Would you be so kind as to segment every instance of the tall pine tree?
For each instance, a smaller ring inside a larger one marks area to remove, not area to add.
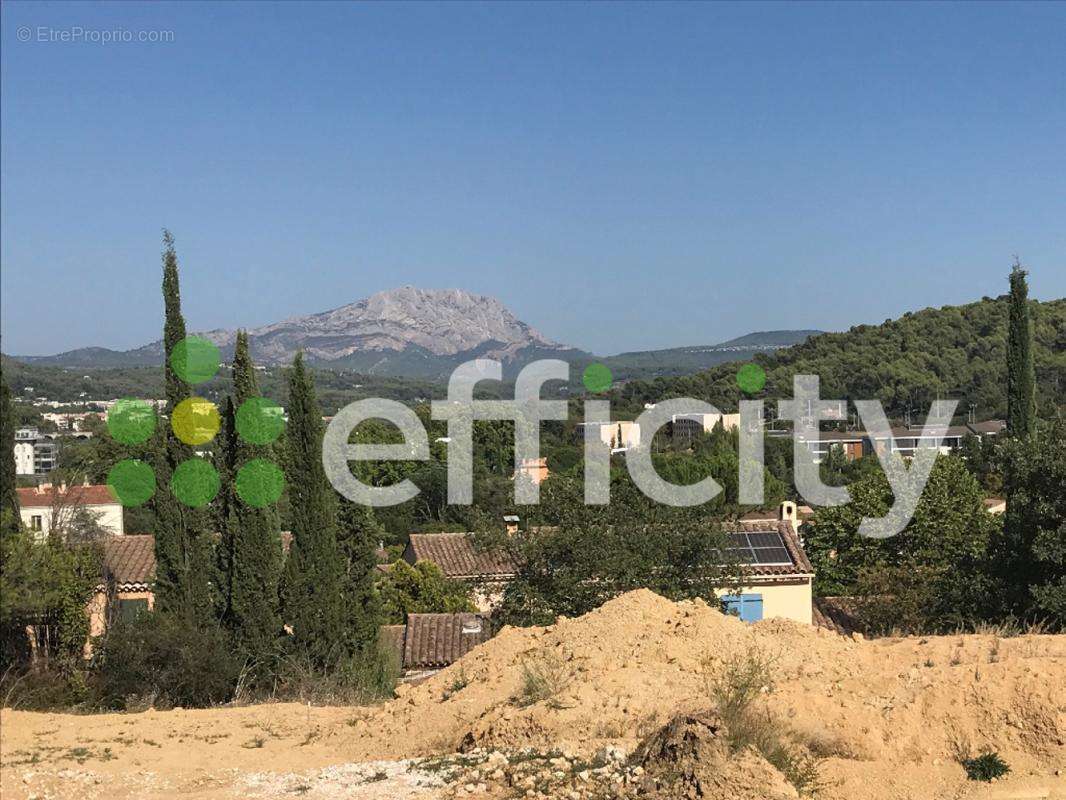
[[[286,483],[289,496],[293,538],[284,572],[282,598],[284,619],[292,628],[296,651],[318,666],[336,665],[349,656],[347,625],[345,621],[342,562],[337,540],[337,511],[334,491],[327,479],[322,462],[323,423],[311,376],[304,367],[303,356],[300,352],[295,358],[289,379],[288,415],[289,419],[286,434]]]
[[[191,448],[175,436],[170,424],[157,426],[155,471],[158,489],[151,500],[155,519],[155,552],[156,558],[155,609],[176,614],[191,624],[206,625],[213,620],[211,540],[206,512],[183,506],[169,490],[170,479],[178,465],[193,455]],[[190,395],[190,389],[173,369],[169,359],[174,349],[187,334],[181,310],[177,259],[172,234],[163,231],[163,280],[162,287],[165,310],[164,341],[164,366],[167,418],[171,417],[176,406]]]
[[[10,391],[5,379],[0,374],[0,536],[19,532],[21,525],[20,512],[16,487],[16,468],[14,456],[15,419],[11,402]]]
[[[1026,272],[1016,260],[1010,275],[1010,296],[1007,365],[1008,428],[1013,437],[1028,438],[1034,434],[1036,421],[1035,376],[1032,348],[1032,338]]]
[[[219,547],[223,623],[230,631],[237,654],[258,667],[254,674],[265,674],[276,656],[282,626],[278,614],[278,593],[282,553],[277,513],[273,507],[255,508],[241,500],[235,490],[237,473],[242,465],[254,458],[274,459],[271,445],[256,445],[241,438],[236,431],[236,412],[246,401],[260,396],[253,363],[250,356],[246,331],[238,331],[232,366],[233,394],[227,398],[223,415],[222,444],[223,491],[221,501],[222,539]]]

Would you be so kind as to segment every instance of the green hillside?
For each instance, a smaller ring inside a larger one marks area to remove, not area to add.
[[[822,332],[815,330],[780,330],[751,333],[716,345],[682,347],[657,350],[626,352],[604,358],[596,359],[610,367],[616,380],[653,379],[659,377],[679,376],[699,372],[727,362],[746,361],[759,352],[770,352],[802,342],[811,336]]]
[[[822,398],[880,399],[890,415],[899,418],[910,408],[920,418],[937,397],[959,399],[959,414],[964,415],[973,402],[979,419],[1006,415],[1006,378],[1007,302],[1005,296],[969,304],[911,312],[880,325],[860,325],[842,333],[826,333],[789,348],[752,357],[767,371],[767,385],[757,397],[776,398],[791,397],[793,374],[819,374]],[[1039,412],[1045,419],[1066,410],[1066,298],[1032,305]],[[616,392],[620,399],[633,406],[666,398],[685,396],[707,400],[724,410],[735,410],[741,394],[735,383],[737,364],[723,364],[694,375],[630,383]]]

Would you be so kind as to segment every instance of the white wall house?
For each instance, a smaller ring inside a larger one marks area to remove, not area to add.
[[[41,538],[45,538],[56,524],[64,525],[76,509],[84,508],[94,515],[98,524],[107,534],[124,535],[123,509],[107,485],[61,485],[43,484],[33,488],[21,488],[17,490],[22,522],[26,529],[38,533]]]

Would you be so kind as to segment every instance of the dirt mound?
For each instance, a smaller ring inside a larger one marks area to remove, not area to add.
[[[617,598],[579,619],[561,619],[547,628],[507,629],[420,686],[400,686],[397,699],[376,708],[313,708],[292,704],[118,715],[61,715],[3,711],[3,796],[242,797],[241,775],[288,772],[278,786],[332,786],[340,780],[328,770],[336,765],[457,753],[507,754],[505,774],[527,768],[534,790],[544,769],[568,788],[542,796],[582,796],[584,784],[609,782],[620,787],[638,786],[650,797],[669,770],[681,773],[710,797],[790,796],[779,772],[750,750],[723,756],[710,712],[716,707],[712,687],[735,659],[755,652],[771,661],[773,677],[759,699],[791,738],[821,759],[822,797],[870,800],[1033,797],[1066,799],[1066,749],[1066,636],[999,637],[986,635],[865,640],[778,619],[747,625],[700,601],[673,603],[645,590]],[[997,752],[1012,767],[1009,779],[988,785],[968,781],[958,759],[988,750]],[[642,763],[586,768],[604,748],[651,753],[658,741],[660,757]],[[54,787],[73,785],[63,771],[83,771],[93,790],[65,794]],[[488,796],[506,797],[513,787],[491,785],[495,766],[472,785],[486,784]],[[567,762],[540,768],[529,753],[568,753]],[[353,778],[345,796],[359,797]],[[677,751],[673,765],[663,753]]]
[[[634,761],[641,767],[643,780],[637,790],[640,797],[685,800],[712,797],[722,800],[789,800],[799,797],[796,789],[787,783],[781,773],[753,750],[732,755],[723,741],[721,721],[713,714],[685,714],[677,717],[658,731],[649,736],[634,755]]]
[[[772,659],[775,681],[766,701],[778,717],[826,761],[826,769],[843,787],[866,782],[879,765],[921,764],[918,794],[908,795],[907,770],[888,769],[884,781],[899,782],[901,796],[942,796],[963,777],[957,757],[989,750],[1000,752],[1017,773],[1049,774],[1066,763],[1066,636],[951,636],[867,641],[784,620],[767,620],[750,626],[698,600],[674,603],[645,590],[621,596],[579,619],[561,619],[546,628],[504,629],[496,638],[470,652],[464,659],[421,685],[403,688],[399,699],[366,715],[356,734],[368,754],[412,756],[463,749],[565,748],[586,755],[611,742],[630,748],[680,713],[701,712],[709,707],[708,683],[733,658],[756,651]],[[540,692],[530,692],[531,676],[544,678]]]

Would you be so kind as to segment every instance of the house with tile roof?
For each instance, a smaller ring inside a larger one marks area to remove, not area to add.
[[[742,564],[743,576],[741,589],[723,589],[717,593],[727,610],[748,621],[772,617],[781,617],[812,624],[812,590],[814,571],[797,534],[794,517],[783,519],[740,520],[725,527],[731,558]],[[435,534],[412,534],[403,558],[412,564],[425,560],[434,562],[447,577],[467,581],[474,589],[476,605],[481,612],[490,613],[497,606],[507,585],[517,574],[519,566],[508,553],[480,548],[473,533],[439,533]]]
[[[90,639],[103,634],[111,621],[117,618],[128,620],[143,612],[151,611],[154,606],[153,584],[156,565],[154,545],[154,537],[150,534],[110,536],[101,543],[102,558],[101,577],[94,594],[87,606]]]
[[[499,603],[504,587],[517,575],[517,565],[508,554],[500,551],[483,549],[478,546],[473,533],[434,533],[430,534],[411,534],[402,558],[412,565],[424,560],[434,562],[446,577],[468,583],[473,591],[473,600],[479,611],[489,612]]]
[[[100,580],[86,608],[90,623],[89,638],[103,634],[114,619],[130,619],[141,613],[154,610],[154,592],[153,588],[156,566],[154,535],[148,534],[110,535],[101,541],[102,560]],[[282,550],[287,553],[293,537],[289,531],[281,531]]]
[[[25,528],[38,534],[41,539],[46,538],[53,527],[63,528],[72,513],[79,509],[86,509],[93,514],[98,525],[109,534],[120,535],[124,533],[123,508],[108,485],[104,485],[43,483],[35,487],[17,489],[18,499],[22,521]]]

